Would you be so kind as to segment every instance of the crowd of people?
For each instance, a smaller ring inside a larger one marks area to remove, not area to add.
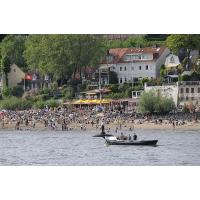
[[[48,108],[37,110],[11,111],[2,110],[0,116],[1,128],[3,129],[8,128],[18,130],[33,130],[37,129],[44,130],[53,130],[55,131],[60,130],[65,131],[78,130],[82,131],[91,130],[99,130],[102,128],[102,124],[105,126],[103,131],[108,132],[113,131],[117,133],[125,130],[133,131],[135,126],[145,124],[147,123],[157,125],[162,125],[164,124],[169,125],[174,128],[180,126],[184,125],[191,122],[198,122],[199,114],[187,113],[186,114],[182,113],[163,115],[145,115],[137,114],[133,112],[128,112],[123,109],[119,109],[118,107],[104,108],[100,111],[94,107],[76,107],[64,108],[61,107],[57,108]]]

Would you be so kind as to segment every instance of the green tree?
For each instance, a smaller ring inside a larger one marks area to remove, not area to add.
[[[147,112],[151,113],[155,112],[156,108],[156,104],[158,99],[157,100],[157,96],[155,92],[151,90],[149,92],[145,92],[143,93],[139,102],[139,110],[143,113],[147,113]]]
[[[82,73],[87,66],[96,66],[102,59],[105,54],[105,48],[103,44],[103,40],[100,34],[98,36],[86,34],[87,35],[68,35],[69,47],[69,56],[70,62],[73,67],[74,80],[77,72],[79,73],[80,77],[81,79],[82,77]]]
[[[110,71],[109,74],[109,83],[112,84],[117,84],[118,82],[118,77],[116,72],[112,71]]]
[[[102,47],[101,38],[93,35],[29,35],[25,43],[26,49],[24,53],[24,57],[27,63],[31,69],[39,69],[40,73],[45,74],[52,74],[55,81],[61,80],[61,85],[63,80],[71,78],[72,74],[74,74],[74,79],[76,73],[79,72],[81,78],[84,67],[91,66],[95,66],[100,60],[104,52]]]
[[[199,76],[200,74],[200,59],[199,59],[195,62],[194,67],[194,72],[196,72]]]
[[[66,35],[29,35],[26,41],[25,46],[26,48],[24,52],[24,57],[28,65],[31,70],[37,70],[43,75],[48,74],[52,74],[54,80],[62,79],[62,80],[66,78],[68,75],[68,77],[72,74],[69,62],[68,49],[69,51],[68,44],[68,39]]]
[[[143,93],[139,102],[139,110],[143,113],[152,113],[156,112],[161,113],[167,113],[174,109],[175,107],[175,105],[172,99],[166,97],[161,95],[159,91],[150,90],[149,92],[145,92]]]
[[[10,71],[10,64],[11,66],[10,60],[8,56],[6,56],[2,58],[1,63],[2,70],[5,75],[6,87],[8,87],[8,74]]]
[[[124,45],[122,46],[129,47],[144,47],[148,46],[148,42],[145,38],[145,36],[141,36],[143,35],[139,36],[130,37],[124,41]]]
[[[160,67],[160,77],[164,78],[166,76],[167,72],[164,64]]]
[[[175,105],[172,99],[164,97],[165,96],[160,96],[159,98],[158,96],[158,101],[156,105],[156,111],[163,114],[168,113],[175,108]]]
[[[200,49],[200,35],[196,34],[173,34],[173,35],[168,36],[166,42],[167,46],[173,53],[177,54],[181,48],[190,49]]]
[[[21,68],[24,70],[26,70],[26,65],[25,61],[23,57],[23,53],[25,49],[25,41],[27,36],[23,35],[7,35],[2,41],[0,45],[1,47],[1,53],[2,57],[8,56],[9,59],[11,64],[15,63],[16,64]]]

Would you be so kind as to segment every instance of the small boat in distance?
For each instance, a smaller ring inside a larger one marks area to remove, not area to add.
[[[93,135],[93,137],[102,137],[102,138],[114,136],[112,134],[100,133],[101,134]]]
[[[158,141],[159,140],[139,140],[141,141],[133,140],[121,140],[116,138],[118,137],[113,136],[111,137],[109,137],[105,138],[105,141],[107,145],[141,145],[152,146],[156,146],[156,145]]]

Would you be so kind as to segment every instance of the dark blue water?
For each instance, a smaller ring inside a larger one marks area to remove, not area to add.
[[[172,166],[181,165],[200,165],[200,131],[192,130],[187,131],[177,130],[174,131],[170,130],[137,130],[138,139],[158,139],[159,141],[157,147],[139,146],[106,146],[103,138],[94,138],[91,136],[97,133],[93,132],[84,133],[74,132],[24,132],[26,131],[16,132],[8,131],[6,132],[0,131],[0,165],[63,165],[68,166],[70,165],[75,166],[86,165],[93,166],[98,165],[102,166],[117,165],[130,165],[134,166],[140,165],[157,166],[168,165]]]

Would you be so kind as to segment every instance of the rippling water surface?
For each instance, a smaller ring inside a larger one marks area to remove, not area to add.
[[[138,146],[106,146],[103,138],[94,138],[91,136],[97,133],[93,132],[47,132],[30,132],[22,131],[24,132],[0,131],[0,165],[66,165],[64,166],[73,165],[93,165],[118,165],[148,165],[152,166],[157,165],[200,165],[200,131],[192,130],[187,131],[177,130],[174,131],[170,130],[137,130],[138,139],[158,139],[158,147]]]

